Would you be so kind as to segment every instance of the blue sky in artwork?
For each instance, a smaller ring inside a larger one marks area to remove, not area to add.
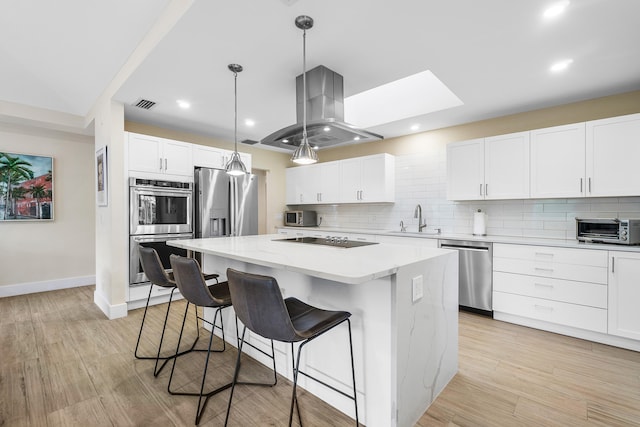
[[[53,173],[52,163],[53,159],[50,157],[37,156],[21,154],[13,154],[7,153],[12,156],[16,156],[25,161],[29,162],[34,173],[34,177],[36,177],[47,174],[51,170]]]

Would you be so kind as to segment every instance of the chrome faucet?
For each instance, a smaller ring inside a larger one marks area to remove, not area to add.
[[[426,219],[424,223],[423,222],[422,213],[422,209],[420,204],[418,204],[415,209],[414,214],[414,218],[418,218],[419,219],[418,226],[418,231],[422,233],[423,228],[427,228]]]

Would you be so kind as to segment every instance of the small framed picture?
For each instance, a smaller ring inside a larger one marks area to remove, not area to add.
[[[97,205],[100,206],[108,206],[108,167],[107,148],[106,146],[96,150],[96,183]]]

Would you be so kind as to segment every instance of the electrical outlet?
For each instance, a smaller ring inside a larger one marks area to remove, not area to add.
[[[420,276],[414,277],[412,280],[412,301],[415,302],[419,300],[423,297],[423,277],[421,274]]]

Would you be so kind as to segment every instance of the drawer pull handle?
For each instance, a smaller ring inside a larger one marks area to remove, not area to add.
[[[537,287],[542,287],[552,289],[554,288],[554,286],[549,284],[535,283],[534,282],[534,286]]]
[[[535,251],[535,255],[538,256],[547,256],[552,257],[555,255],[552,253],[536,252]]]
[[[552,272],[555,270],[551,268],[546,268],[534,267],[535,270],[547,271]]]
[[[534,305],[534,308],[539,311],[553,312],[553,308],[552,307],[537,305],[538,304]]]

